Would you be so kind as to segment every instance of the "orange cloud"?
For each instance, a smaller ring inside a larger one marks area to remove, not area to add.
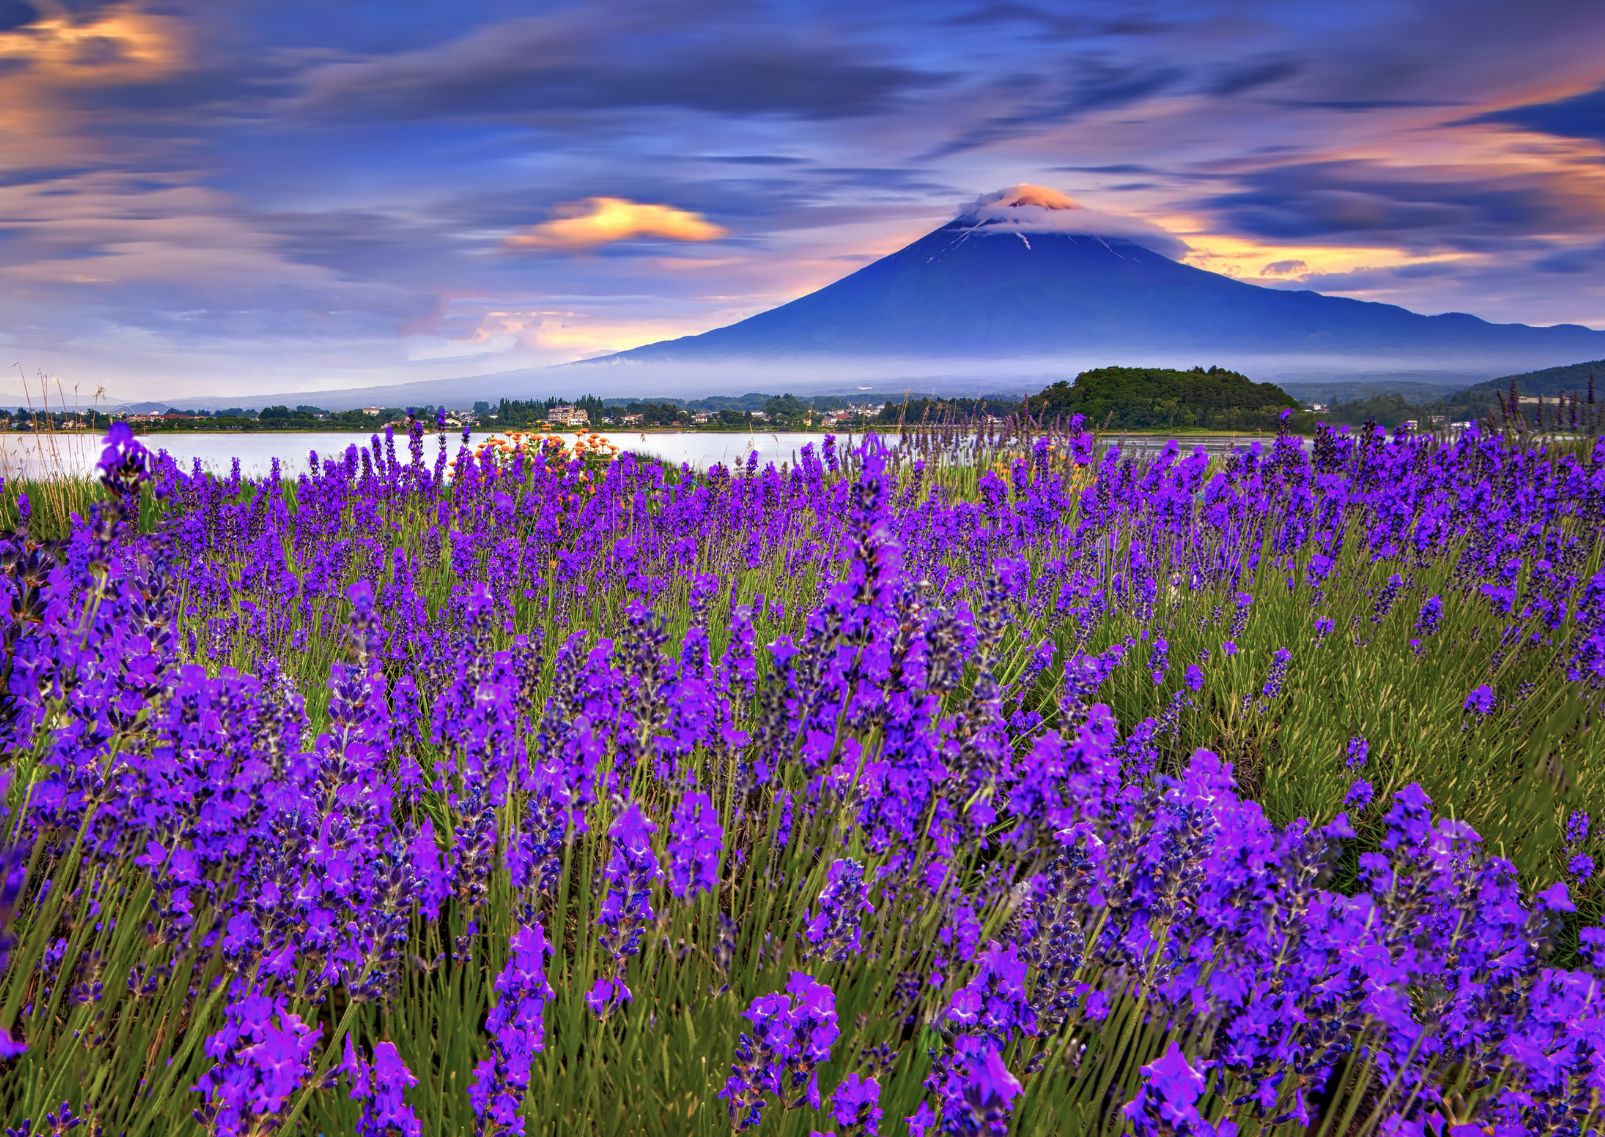
[[[99,86],[159,81],[185,66],[189,47],[184,25],[174,18],[148,13],[130,4],[116,5],[91,16],[77,16],[58,3],[38,0],[39,15],[28,24],[0,31],[0,169],[105,160],[109,153],[106,138],[97,136],[99,124],[93,111],[76,104],[74,93]]]
[[[1252,238],[1210,231],[1201,218],[1185,215],[1171,215],[1163,219],[1166,228],[1183,236],[1190,249],[1182,261],[1192,266],[1250,281],[1275,280],[1296,280],[1313,275],[1474,259],[1467,253],[1414,254],[1406,250],[1383,245],[1331,245],[1265,242]]]
[[[635,202],[619,197],[598,196],[557,207],[554,218],[509,236],[505,241],[509,248],[545,250],[579,250],[640,237],[655,237],[684,241],[710,241],[726,236],[727,230],[696,213],[661,204]]]
[[[685,320],[645,319],[640,320],[599,318],[574,311],[554,310],[515,311],[493,310],[483,314],[475,328],[466,335],[455,337],[457,343],[496,346],[501,341],[512,340],[527,349],[555,354],[563,359],[577,359],[624,350],[644,344],[705,331],[705,321],[693,319]]]
[[[48,81],[61,85],[142,82],[160,79],[182,66],[184,50],[179,25],[174,20],[127,5],[116,6],[92,18],[78,19],[62,7],[51,5],[33,22],[0,34],[0,61],[15,61]]]

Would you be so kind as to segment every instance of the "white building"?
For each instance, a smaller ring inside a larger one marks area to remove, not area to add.
[[[560,404],[548,410],[546,418],[552,425],[571,428],[589,425],[589,419],[587,410],[567,404]]]

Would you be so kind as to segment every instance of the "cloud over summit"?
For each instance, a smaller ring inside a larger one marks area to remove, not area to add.
[[[1088,208],[1061,191],[1038,185],[1022,183],[978,198],[961,208],[955,221],[987,230],[1026,233],[1054,233],[1126,240],[1176,260],[1182,259],[1188,251],[1187,243],[1161,226],[1136,216]]]

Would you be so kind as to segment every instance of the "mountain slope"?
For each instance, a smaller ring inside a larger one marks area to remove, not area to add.
[[[838,353],[905,354],[928,353],[1030,355],[1059,349],[1169,347],[1205,350],[1240,348],[1266,352],[1358,350],[1422,351],[1475,349],[1556,351],[1566,358],[1605,347],[1605,333],[1573,325],[1540,328],[1517,324],[1493,324],[1463,313],[1423,316],[1400,307],[1308,292],[1265,288],[1175,262],[1130,240],[1058,233],[984,232],[954,222],[814,293],[729,326],[620,353],[620,359],[687,359],[697,356]]]
[[[1460,393],[1466,395],[1503,393],[1513,386],[1523,395],[1557,396],[1563,394],[1582,396],[1594,385],[1597,396],[1605,398],[1605,358],[1499,377]]]
[[[1341,354],[1385,358],[1398,364],[1441,362],[1446,355],[1467,355],[1486,365],[1532,366],[1605,353],[1605,333],[1573,325],[1546,327],[1490,323],[1466,314],[1421,315],[1393,305],[1259,286],[1180,263],[1161,252],[1162,234],[1147,235],[1072,205],[1047,204],[1023,192],[1052,193],[1016,186],[1014,202],[972,210],[905,247],[816,292],[726,327],[609,356],[608,360],[701,362],[842,357],[1011,358],[1100,353],[1112,356],[1233,353],[1325,359]]]

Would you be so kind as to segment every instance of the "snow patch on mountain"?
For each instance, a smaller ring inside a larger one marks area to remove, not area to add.
[[[1174,260],[1181,260],[1189,250],[1186,242],[1162,227],[1138,217],[1088,208],[1067,195],[1047,187],[1023,183],[979,197],[961,209],[954,220],[954,224],[969,227],[980,233],[1063,234],[1129,241]]]

